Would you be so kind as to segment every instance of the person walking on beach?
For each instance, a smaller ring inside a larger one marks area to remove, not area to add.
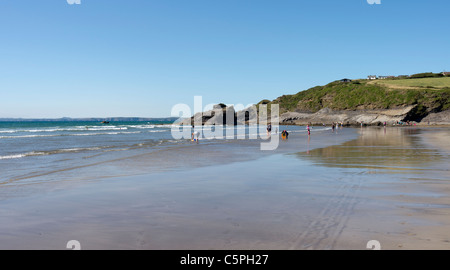
[[[310,136],[310,127],[308,123],[306,130],[307,128],[308,136]]]

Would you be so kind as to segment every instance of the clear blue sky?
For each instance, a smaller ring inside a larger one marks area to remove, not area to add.
[[[449,0],[381,0],[381,5],[369,5],[366,0],[105,0],[81,0],[81,5],[69,5],[66,0],[0,0],[0,117],[96,117],[119,116],[160,117],[170,116],[172,106],[183,102],[193,107],[194,95],[202,95],[204,103],[250,104],[265,99],[273,99],[284,94],[291,94],[343,78],[364,78],[368,75],[396,75],[450,70]]]

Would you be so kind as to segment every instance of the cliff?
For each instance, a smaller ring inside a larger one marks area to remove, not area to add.
[[[358,125],[362,123],[369,125],[379,125],[385,122],[392,124],[400,121],[421,122],[433,124],[450,124],[450,77],[420,78],[413,77],[409,79],[402,79],[335,81],[323,86],[317,86],[293,95],[284,95],[274,100],[263,100],[255,105],[267,104],[269,109],[274,104],[278,104],[280,112],[280,124],[329,124],[335,122],[340,122],[350,125]],[[244,115],[235,112],[234,108],[219,104],[211,111],[195,115],[183,122],[186,124],[203,123],[201,124],[215,123],[224,124],[228,123],[241,124],[248,122],[249,118],[247,113],[244,118],[238,119],[238,115]]]
[[[390,124],[400,121],[425,122],[436,124],[442,124],[450,122],[450,77],[442,78],[379,80],[374,81],[364,80],[359,80],[347,82],[336,81],[323,86],[319,86],[291,95],[284,95],[272,101],[264,100],[257,104],[278,104],[280,108],[281,124],[328,124],[334,122],[341,122],[352,125],[362,124],[375,125],[386,122]]]

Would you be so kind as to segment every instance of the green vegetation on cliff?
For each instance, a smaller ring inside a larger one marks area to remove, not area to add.
[[[450,88],[450,77],[443,77],[441,78],[437,77],[435,78],[429,78],[407,79],[394,79],[378,80],[370,82],[372,83],[385,85],[391,88],[415,88],[420,90],[422,88],[430,88],[435,89]]]
[[[335,81],[324,86],[318,86],[298,93],[293,95],[284,95],[270,102],[269,104],[280,104],[280,113],[292,111],[313,113],[318,111],[323,108],[329,108],[335,110],[359,110],[390,109],[399,108],[411,105],[418,105],[417,108],[420,112],[437,112],[450,109],[450,78],[428,78],[424,79],[384,80],[368,81],[370,80],[357,80],[350,82]],[[268,103],[265,99],[262,103]]]

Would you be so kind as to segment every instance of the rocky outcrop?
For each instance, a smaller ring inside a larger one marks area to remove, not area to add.
[[[382,110],[360,110],[350,111],[346,110],[340,111],[334,111],[328,108],[325,108],[315,113],[309,113],[289,112],[282,114],[280,118],[282,124],[294,124],[301,125],[310,123],[315,124],[330,124],[336,122],[352,125],[358,125],[362,123],[368,125],[378,125],[386,122],[389,124],[395,123],[399,121],[407,121],[410,114],[414,109],[416,107],[413,105],[402,108]]]
[[[227,106],[223,104],[214,105],[213,109],[205,112],[200,113],[196,113],[195,115],[180,122],[180,124],[185,125],[197,125],[195,126],[202,125],[235,125],[237,122],[237,114],[235,111],[233,106]]]
[[[338,122],[347,125],[381,125],[385,123],[391,125],[400,122],[419,122],[429,124],[450,124],[450,110],[436,113],[426,113],[425,117],[423,111],[416,104],[394,109],[352,110],[333,110],[328,108],[324,108],[315,113],[301,112],[287,112],[280,115],[280,124],[287,125],[302,125],[311,124],[316,125],[329,124]],[[213,110],[196,114],[192,117],[184,120],[180,124],[187,125],[224,125],[235,125],[248,124],[249,120],[253,120],[252,123],[256,123],[258,119],[249,119],[249,115],[258,116],[255,114],[250,114],[242,111],[236,112],[232,106],[228,107],[223,105],[215,105]],[[272,121],[269,116],[268,122]]]
[[[444,111],[436,113],[431,113],[424,117],[421,122],[426,124],[435,125],[441,124],[444,125],[450,125],[450,110],[445,110],[447,111]]]

